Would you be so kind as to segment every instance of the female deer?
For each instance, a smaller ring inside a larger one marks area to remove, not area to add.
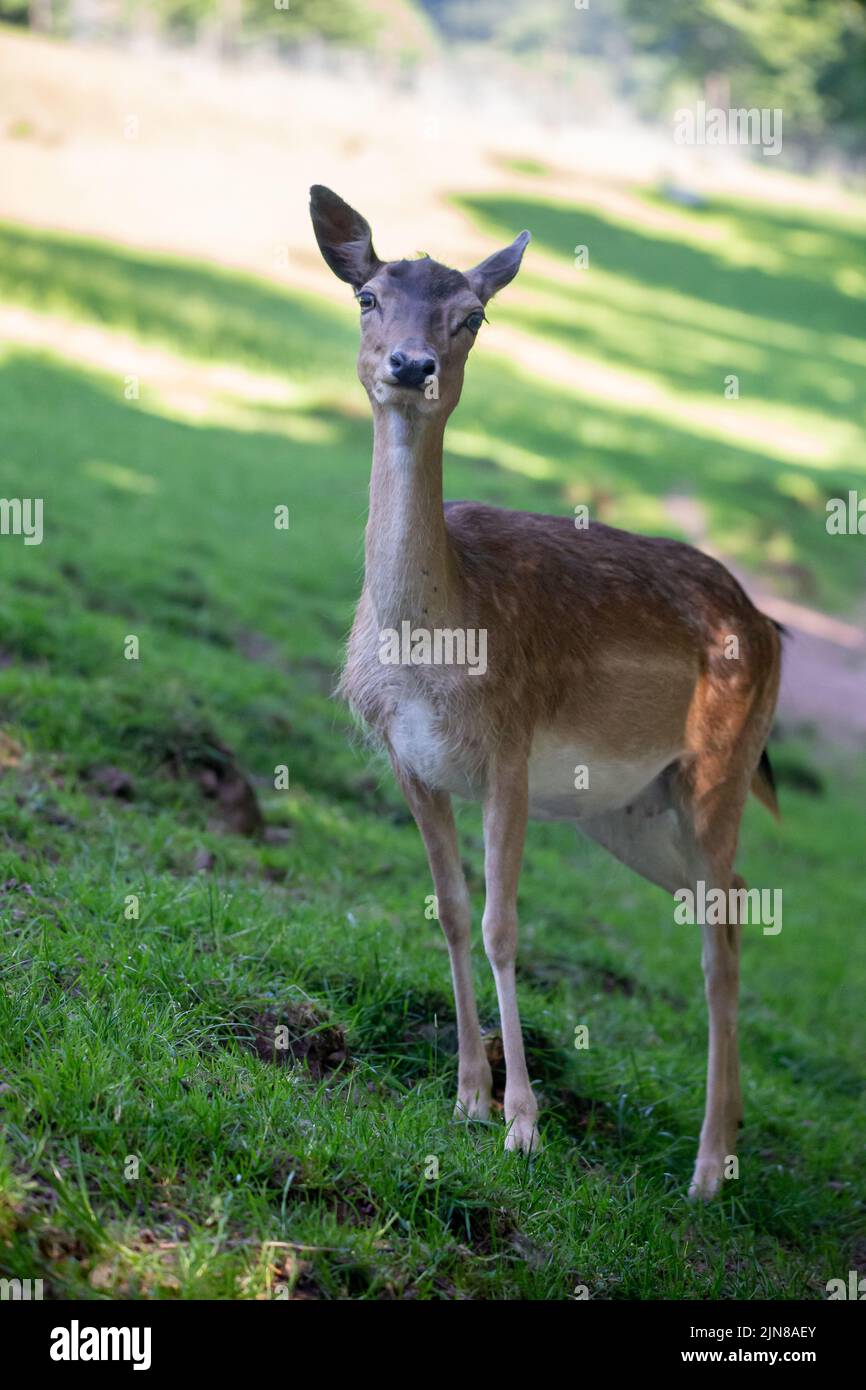
[[[470,965],[470,911],[450,800],[452,793],[482,802],[485,849],[484,945],[496,982],[505,1055],[507,1147],[528,1152],[538,1145],[537,1106],[527,1073],[516,994],[517,896],[527,817],[569,820],[638,873],[672,893],[700,882],[725,891],[742,881],[732,873],[741,816],[750,787],[773,811],[777,807],[764,747],[776,703],[780,668],[779,634],[720,563],[686,545],[596,525],[576,530],[572,518],[521,513],[469,502],[443,504],[442,457],[445,424],[460,398],[465,364],[490,298],[516,275],[529,233],[464,274],[429,259],[383,263],[375,254],[368,222],[326,187],[311,190],[311,213],[318,246],[331,269],[354,288],[362,319],[358,373],[372,403],[374,441],[364,585],[349,643],[342,688],[353,708],[386,749],[425,843],[450,958],[458,1022],[458,1114],[487,1116],[492,1081],[479,1026]],[[719,925],[703,925],[703,959],[709,1014],[708,1094],[691,1192],[709,1197],[718,1190],[742,1114],[736,1032],[740,925],[732,911]],[[429,633],[486,633],[486,666],[383,660],[383,639],[407,625],[420,638]],[[587,768],[586,786],[575,790],[575,768]]]

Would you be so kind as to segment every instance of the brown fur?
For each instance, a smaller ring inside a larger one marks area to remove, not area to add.
[[[445,503],[446,530],[461,593],[459,612],[450,615],[455,626],[487,629],[489,675],[480,682],[460,669],[412,668],[441,704],[443,720],[467,721],[478,723],[477,740],[488,751],[502,735],[530,739],[537,725],[565,724],[579,733],[600,731],[613,751],[628,754],[686,728],[697,685],[708,680],[733,701],[778,666],[780,643],[773,623],[756,609],[732,575],[714,559],[678,541],[636,535],[598,523],[577,530],[570,518],[516,512],[469,502]],[[394,696],[378,660],[378,630],[363,598],[349,648],[342,690],[363,721],[385,739]],[[698,721],[686,741],[697,751],[710,734]],[[740,640],[740,660],[726,660],[723,643],[733,635]],[[485,713],[473,719],[472,708],[481,701]],[[396,673],[398,688],[407,673]]]

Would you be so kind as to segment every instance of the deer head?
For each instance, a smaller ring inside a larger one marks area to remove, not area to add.
[[[361,328],[358,373],[373,405],[447,416],[459,401],[468,353],[485,318],[484,307],[492,296],[516,276],[530,233],[524,230],[512,243],[464,274],[429,258],[382,262],[374,251],[370,227],[364,218],[328,188],[316,184],[311,190],[311,215],[316,238],[324,259],[337,276],[352,286],[360,308]]]

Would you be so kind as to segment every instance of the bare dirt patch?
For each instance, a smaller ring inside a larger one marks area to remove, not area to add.
[[[352,1065],[344,1031],[340,1026],[324,1018],[311,1003],[305,1002],[290,1002],[279,1010],[271,1010],[256,1014],[243,1029],[241,1039],[262,1060],[270,1064],[286,1066],[296,1064],[304,1066],[315,1081]]]
[[[132,800],[134,796],[134,785],[131,776],[123,770],[113,765],[95,765],[86,769],[83,775],[86,784],[98,794],[123,800]]]
[[[217,818],[222,828],[247,837],[260,838],[264,835],[264,821],[254,789],[230,748],[212,732],[205,735],[178,736],[167,740],[161,765],[163,771],[176,778],[188,778],[195,782],[204,796],[216,803]]]

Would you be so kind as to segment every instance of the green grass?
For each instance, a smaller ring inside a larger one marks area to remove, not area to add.
[[[437,925],[424,919],[429,882],[420,841],[390,780],[352,745],[347,718],[329,697],[358,585],[370,430],[358,407],[352,316],[250,279],[7,226],[0,229],[0,289],[14,303],[118,329],[191,360],[228,362],[284,379],[294,394],[285,410],[254,403],[195,423],[165,405],[144,377],[140,402],[125,401],[122,376],[80,371],[74,361],[9,350],[0,361],[3,495],[45,498],[45,544],[0,539],[0,910],[5,946],[0,984],[0,1093],[5,1135],[0,1175],[0,1264],[5,1274],[45,1278],[50,1296],[251,1297],[255,1296],[569,1298],[580,1284],[595,1298],[815,1297],[863,1260],[863,996],[866,960],[860,929],[863,770],[828,759],[820,797],[784,785],[781,828],[754,805],[746,816],[742,868],[751,883],[784,888],[784,930],[777,938],[745,933],[742,1025],[746,1111],[739,1178],[706,1210],[684,1200],[701,1116],[706,1030],[697,940],[662,895],[559,827],[531,826],[522,889],[521,1002],[533,1075],[541,1092],[545,1151],[534,1163],[504,1154],[502,1120],[466,1128],[450,1121],[456,1072],[447,960]],[[863,473],[843,435],[834,469],[792,464],[690,434],[681,423],[571,399],[478,347],[448,460],[449,493],[560,511],[595,487],[617,514],[666,530],[660,502],[685,479],[707,508],[714,535],[747,552],[783,534],[827,601],[843,607],[860,593],[863,560],[845,540],[825,536],[820,507],[779,487],[787,472],[842,489]],[[565,292],[526,267],[532,298],[494,311],[528,331],[615,365],[653,369],[674,393],[710,394],[715,376],[712,322],[755,351],[761,397],[789,416],[862,430],[862,374],[854,318],[826,266],[784,251],[785,273],[706,264],[690,243],[628,232],[596,223],[599,278]],[[256,787],[271,830],[262,844],[225,832],[193,777],[167,775],[216,741],[231,745]],[[582,210],[486,204],[476,212],[512,232],[526,223],[554,255],[581,241]],[[268,1040],[281,1020],[345,1062],[308,1069],[274,1064]],[[471,807],[460,818],[477,921],[481,910],[481,828]],[[806,344],[858,391],[835,409],[822,371],[809,378]],[[718,208],[748,246],[762,242],[772,215]],[[133,780],[131,800],[97,794],[89,769],[118,766]],[[484,1024],[496,1026],[495,993],[478,942],[476,978]],[[806,743],[781,744],[782,773],[820,756]],[[841,231],[814,223],[839,263]],[[277,765],[290,766],[290,790],[273,790]],[[590,1049],[574,1051],[574,1028],[589,1025]],[[277,505],[291,508],[289,532],[273,528]],[[128,634],[140,637],[140,661],[123,659]]]
[[[825,542],[826,500],[864,487],[866,447],[866,352],[862,332],[866,303],[864,223],[716,201],[702,211],[675,210],[680,236],[610,218],[589,207],[493,196],[461,200],[495,237],[506,239],[520,226],[532,228],[535,247],[567,267],[570,281],[552,283],[534,270],[530,252],[519,282],[528,297],[518,304],[503,295],[492,311],[507,322],[627,375],[643,388],[663,393],[653,410],[624,392],[608,412],[590,398],[571,411],[560,440],[545,439],[540,448],[571,461],[567,430],[580,446],[572,455],[578,481],[591,493],[615,492],[627,525],[636,513],[645,529],[672,529],[658,506],[670,492],[692,493],[705,505],[710,535],[791,598],[841,607],[862,594],[866,573],[857,536],[843,537],[839,548]],[[731,373],[739,379],[739,399],[725,399],[725,382]],[[589,269],[574,269],[576,247],[588,248]]]

